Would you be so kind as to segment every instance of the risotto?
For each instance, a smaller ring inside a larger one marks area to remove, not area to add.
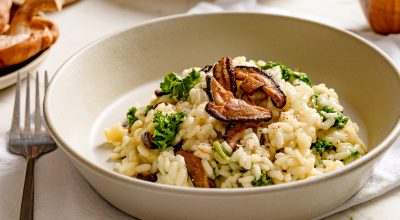
[[[135,106],[127,110],[127,121],[104,130],[106,140],[114,147],[110,157],[115,163],[114,169],[121,174],[148,181],[179,186],[229,188],[265,186],[290,182],[324,174],[340,168],[364,155],[368,150],[358,136],[359,128],[345,113],[334,90],[323,84],[313,85],[307,74],[292,70],[280,63],[250,60],[243,57],[230,58],[225,56],[211,66],[207,66],[202,69],[194,67],[184,70],[181,74],[169,73],[165,76],[154,96],[147,105]]]

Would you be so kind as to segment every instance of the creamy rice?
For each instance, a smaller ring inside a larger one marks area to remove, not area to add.
[[[177,102],[166,95],[159,97],[154,96],[149,103],[156,108],[149,110],[146,114],[146,105],[137,107],[135,115],[137,119],[131,126],[125,126],[118,124],[111,128],[104,131],[107,142],[112,143],[113,149],[110,158],[115,161],[115,170],[122,174],[133,177],[141,175],[153,175],[157,177],[156,182],[166,184],[193,187],[193,182],[185,165],[185,158],[175,152],[173,146],[179,146],[184,150],[192,152],[199,159],[207,177],[214,182],[216,187],[226,188],[249,187],[260,186],[256,183],[263,178],[273,184],[277,184],[290,182],[324,174],[340,168],[365,154],[368,150],[358,136],[359,128],[350,118],[341,128],[337,123],[336,119],[342,114],[343,108],[334,89],[328,87],[324,84],[310,86],[298,79],[289,82],[282,79],[282,70],[280,65],[264,70],[271,75],[286,96],[286,105],[281,109],[275,107],[269,98],[262,104],[272,112],[272,119],[255,130],[248,128],[241,133],[238,148],[232,150],[224,139],[229,123],[218,120],[205,111],[206,104],[210,101],[206,91],[206,75],[213,75],[212,70],[205,72],[198,68],[193,68],[200,72],[200,82],[190,90],[187,100]],[[142,140],[142,135],[146,132],[154,135],[155,129],[153,118],[158,111],[167,114],[184,112],[185,116],[173,141],[166,149],[150,149]],[[237,57],[232,60],[233,66],[265,66],[266,62],[248,60],[244,57]],[[224,149],[231,152],[226,152],[229,158],[224,158],[217,151],[213,144],[216,140]],[[321,115],[315,103],[322,107],[336,110]],[[182,76],[187,76],[194,69],[190,68],[182,71]],[[324,144],[329,148],[318,148],[319,144]]]

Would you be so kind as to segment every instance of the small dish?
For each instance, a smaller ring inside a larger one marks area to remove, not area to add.
[[[27,75],[27,73],[34,71],[45,59],[49,53],[49,49],[43,51],[31,58],[24,62],[20,64],[15,65],[9,68],[3,69],[0,70],[0,90],[4,89],[16,83],[18,73],[20,73],[21,79],[25,78]]]

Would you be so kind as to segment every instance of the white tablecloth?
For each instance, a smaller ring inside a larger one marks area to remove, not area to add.
[[[46,61],[39,67],[39,71],[48,70],[52,75],[65,60],[79,49],[94,40],[108,33],[137,24],[143,21],[163,15],[184,12],[196,4],[196,0],[173,0],[168,2],[160,0],[139,1],[127,0],[86,0],[67,8],[60,13],[49,15],[58,24],[61,31],[60,39],[52,49]],[[35,219],[133,219],[131,217],[113,207],[99,196],[82,177],[59,149],[40,158],[36,163],[35,190],[36,195],[35,214]],[[265,0],[260,2],[271,7],[277,12],[299,14],[310,17],[316,17],[334,25],[353,30],[371,40],[397,60],[400,55],[398,36],[382,37],[371,33],[356,1],[350,0],[331,1],[309,0]],[[24,158],[10,154],[7,150],[7,132],[10,126],[14,92],[14,87],[0,91],[0,219],[18,219],[26,163]],[[369,189],[362,195],[363,199],[382,193],[399,182],[397,176],[393,177],[392,172],[398,173],[399,166],[395,163],[388,166],[382,163],[376,168],[389,172],[378,175],[370,181],[371,187],[367,186],[363,189]],[[385,209],[372,202],[337,215],[330,218],[338,218],[346,216],[362,217],[363,215],[396,219],[397,213],[376,214]],[[384,195],[383,200],[376,202],[390,207],[400,203],[400,197],[396,200]],[[231,1],[229,5],[225,2],[222,8],[227,9],[233,5]],[[377,186],[373,180],[380,181],[385,180],[384,184]],[[396,150],[397,159],[400,156]]]

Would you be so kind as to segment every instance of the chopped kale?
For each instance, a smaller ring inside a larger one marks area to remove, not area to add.
[[[336,113],[336,110],[334,108],[326,106],[323,106],[321,110],[319,110],[325,113]]]
[[[170,73],[164,76],[164,80],[160,85],[162,92],[169,94],[171,94],[171,99],[175,101],[183,100],[187,100],[187,99],[189,95],[189,91],[196,85],[200,82],[200,73],[194,69],[192,69],[192,72],[188,74],[185,78],[181,79],[174,73]]]
[[[136,120],[138,120],[138,119],[135,115],[137,111],[137,108],[135,107],[133,107],[129,109],[126,115],[127,117],[127,121],[130,126],[133,125]]]
[[[343,116],[345,115],[338,113],[340,114],[336,117],[335,122],[333,126],[334,127],[338,129],[340,129],[344,127],[349,119],[347,116]]]
[[[158,150],[163,150],[171,144],[174,140],[179,131],[179,127],[181,123],[182,123],[185,116],[185,112],[180,112],[172,114],[163,114],[163,113],[159,111],[154,116],[153,121],[155,128],[155,130],[153,134],[152,143],[157,146]]]
[[[200,82],[200,73],[194,69],[192,69],[192,72],[187,75],[183,80],[183,84],[185,85],[188,90],[188,91],[195,86]]]
[[[154,108],[152,105],[147,105],[146,107],[145,116],[146,116],[148,112]]]
[[[164,82],[160,83],[160,87],[162,91],[163,92],[167,93],[171,93],[173,90],[177,85],[181,81],[175,73],[171,72],[164,76]]]
[[[285,79],[283,80],[288,81],[293,77],[294,73],[291,69],[288,68],[284,65],[277,62],[272,61],[268,61],[268,62],[264,68],[262,69],[270,69],[276,66],[279,66],[282,72],[282,79]]]
[[[315,93],[311,98],[311,102],[312,102],[314,108],[318,110],[318,101],[317,101],[320,94],[319,93]]]
[[[261,173],[261,177],[257,180],[253,180],[252,183],[253,186],[260,186],[273,185],[273,182],[271,177],[267,176],[266,171],[263,170]]]
[[[336,113],[336,110],[333,108],[327,106],[323,106],[321,109],[317,109],[318,112],[323,119],[324,122],[327,119],[326,114],[329,113]]]
[[[296,72],[292,70],[284,65],[280,63],[271,61],[267,61],[269,62],[261,69],[267,70],[265,69],[270,69],[276,66],[279,66],[281,70],[282,75],[282,79],[289,82],[293,84],[293,81],[296,79],[302,81],[311,87],[312,87],[312,83],[309,77],[304,73]]]
[[[350,156],[354,158],[357,158],[360,154],[361,153],[357,150],[354,151],[350,153],[352,154]]]
[[[294,72],[295,76],[294,74],[294,77],[300,80],[301,81],[302,81],[311,87],[312,87],[312,83],[310,79],[307,75],[308,74],[298,72]]]
[[[318,98],[320,94],[316,93],[312,96],[311,97],[311,101],[314,107],[320,115],[324,121],[327,119],[326,114],[329,113],[337,113],[337,117],[335,118],[335,122],[333,126],[334,127],[338,129],[340,129],[344,127],[349,119],[348,117],[343,115],[341,112],[337,112],[334,108],[326,106],[322,106],[322,107],[318,105]]]
[[[336,150],[336,147],[334,146],[328,141],[324,139],[320,138],[319,137],[315,143],[312,143],[311,148],[314,148],[319,155],[322,155],[325,150]]]

